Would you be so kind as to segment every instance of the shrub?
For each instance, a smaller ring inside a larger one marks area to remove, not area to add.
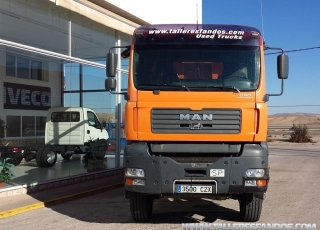
[[[0,158],[0,182],[9,182],[14,175],[12,173],[10,169],[13,165],[14,164],[8,163],[8,160],[10,160],[10,158]]]
[[[307,143],[312,142],[311,136],[309,135],[307,126],[305,124],[303,125],[299,124],[299,125],[292,124],[294,125],[289,129],[292,131],[290,135],[289,141],[291,142],[300,143]]]
[[[272,139],[272,136],[273,135],[269,134],[269,130],[267,130],[267,142],[271,142],[275,141]]]

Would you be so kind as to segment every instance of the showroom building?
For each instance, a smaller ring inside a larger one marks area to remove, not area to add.
[[[88,107],[100,114],[109,114],[109,121],[118,124],[122,123],[123,110],[125,102],[123,96],[111,94],[104,89],[105,71],[105,58],[111,47],[129,45],[131,40],[131,35],[138,26],[153,23],[201,23],[201,0],[192,0],[187,2],[180,0],[174,2],[167,0],[152,2],[145,0],[128,1],[118,0],[1,0],[0,9],[0,85],[0,95],[4,96],[0,103],[0,119],[4,121],[4,137],[1,141],[6,144],[18,142],[25,144],[43,143],[47,111],[50,107],[65,106],[79,106]],[[63,178],[81,174],[86,171],[72,170],[71,163],[54,166],[61,169],[59,173],[42,174],[20,165],[12,170],[16,176],[11,182],[11,186],[22,184],[30,184],[55,178]],[[117,89],[126,90],[128,64],[127,60],[122,60],[117,71]],[[109,167],[120,167],[115,163]],[[116,146],[116,151],[120,152],[121,148]],[[114,49],[119,53],[121,49]],[[165,8],[170,4],[170,9]],[[117,146],[121,142],[116,141]]]

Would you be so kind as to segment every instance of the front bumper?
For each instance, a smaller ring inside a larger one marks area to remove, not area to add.
[[[268,150],[258,144],[248,144],[244,145],[239,155],[235,156],[230,155],[217,157],[213,162],[207,163],[180,163],[168,156],[158,156],[149,154],[149,149],[147,143],[134,143],[127,146],[125,150],[124,161],[125,168],[137,168],[144,169],[145,175],[143,178],[138,178],[145,180],[145,185],[131,185],[125,184],[126,191],[148,194],[160,195],[177,194],[177,185],[189,185],[212,186],[212,194],[225,194],[264,193],[267,191],[267,185],[262,187],[252,186],[244,186],[245,180],[265,179],[268,183],[269,178],[268,163]],[[266,170],[266,175],[262,178],[247,178],[245,173],[248,168],[262,168]],[[218,169],[224,174],[218,175],[211,172],[217,172]],[[127,178],[134,178],[136,177],[124,176]]]

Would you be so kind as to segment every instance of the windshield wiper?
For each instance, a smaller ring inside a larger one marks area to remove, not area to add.
[[[190,91],[190,89],[184,85],[180,84],[170,84],[167,86],[172,86],[182,88],[180,89],[185,89],[186,91]]]
[[[234,92],[240,93],[240,90],[233,86],[215,86],[211,85],[195,86],[188,86],[188,87],[184,85],[180,84],[139,84],[139,86],[149,86],[153,87],[157,86],[164,87],[173,87],[183,89],[187,91],[192,91],[189,89],[204,89],[202,88],[211,89],[215,89],[228,90],[232,90]]]
[[[183,89],[187,91],[190,91],[190,89],[184,85],[180,84],[139,84],[139,86],[149,86],[156,87],[154,86],[169,87],[173,87]]]
[[[240,90],[233,86],[219,86],[208,85],[204,86],[193,86],[188,88],[201,88],[216,89],[227,90],[231,90],[235,92],[240,93]]]

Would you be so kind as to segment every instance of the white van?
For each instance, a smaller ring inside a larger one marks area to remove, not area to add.
[[[56,162],[58,152],[65,159],[69,159],[73,153],[82,153],[85,151],[85,147],[91,139],[93,141],[99,140],[99,143],[104,144],[107,151],[108,146],[109,136],[106,130],[106,122],[101,123],[93,110],[83,107],[56,107],[48,109],[45,132],[45,147],[39,149],[36,156],[37,164],[42,167],[52,167]]]

